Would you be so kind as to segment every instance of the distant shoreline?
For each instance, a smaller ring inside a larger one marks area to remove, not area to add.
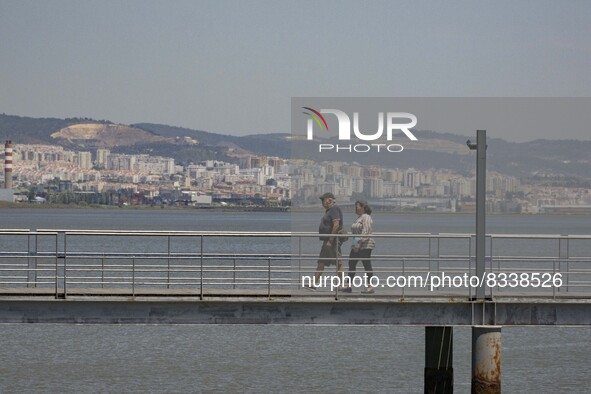
[[[267,207],[245,206],[180,206],[158,205],[131,205],[125,206],[89,204],[91,205],[65,204],[60,204],[44,203],[40,204],[30,203],[20,203],[0,202],[0,209],[77,209],[81,210],[92,209],[119,210],[123,209],[128,210],[193,210],[216,211],[243,212],[289,212],[289,207]]]
[[[265,212],[292,213],[321,212],[321,206],[315,207],[283,207],[229,206],[192,206],[144,205],[117,206],[105,205],[54,204],[48,203],[41,204],[0,202],[0,209],[63,209],[86,210],[92,209],[111,210],[199,210],[213,212]],[[475,216],[475,212],[445,212],[423,211],[409,211],[390,209],[381,210],[378,206],[373,213],[389,213],[415,215],[466,215]],[[487,213],[487,216],[582,216],[591,215],[591,211],[587,212],[567,213],[537,213],[539,214],[502,212]]]

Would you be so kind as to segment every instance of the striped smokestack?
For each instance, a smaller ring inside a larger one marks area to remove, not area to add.
[[[5,189],[12,189],[12,153],[13,155],[12,142],[8,139],[5,144]]]

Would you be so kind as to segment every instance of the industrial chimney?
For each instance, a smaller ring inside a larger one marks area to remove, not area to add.
[[[13,156],[12,142],[8,139],[5,144],[5,189],[12,189],[13,185],[12,184],[12,154]]]

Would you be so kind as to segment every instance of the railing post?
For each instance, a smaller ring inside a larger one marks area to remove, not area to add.
[[[55,235],[55,299],[59,298],[59,293],[58,288],[59,290],[58,279],[59,278],[58,271],[59,251],[59,235],[57,232]]]
[[[37,287],[37,279],[38,255],[38,235],[39,234],[35,233],[35,252],[34,259],[35,263],[34,280],[34,287]]]
[[[30,234],[31,233],[27,234],[27,268],[28,266],[27,275],[27,288],[31,287],[30,286],[31,276],[31,261],[30,257],[31,253],[31,248],[30,244],[31,242],[31,238]]]
[[[492,240],[492,236],[489,236],[490,240],[489,257],[490,265],[489,263],[490,271],[491,272],[493,272],[493,259]],[[489,288],[490,292],[489,296],[491,300],[493,296],[493,287],[491,287]],[[499,271],[497,272],[500,272],[500,268]]]
[[[440,254],[440,239],[441,239],[439,235],[438,234],[437,241],[437,271],[438,273],[441,271],[440,262],[441,257]]]
[[[570,260],[569,262],[570,254],[570,241],[567,237],[566,242],[566,264],[567,268],[566,285],[566,291],[569,292],[570,283]]]
[[[338,233],[335,238],[335,243],[336,250],[335,257],[335,265],[336,273],[339,278],[341,285],[342,285],[344,278],[344,262],[343,262],[341,246],[339,241],[340,239]],[[339,286],[337,286],[335,290],[335,300],[339,300]],[[341,267],[342,271],[339,271],[339,266]]]
[[[64,292],[64,298],[68,297],[67,296],[67,233],[64,232],[64,256],[63,258],[64,262],[63,264],[64,282],[63,288]]]
[[[135,297],[135,255],[133,255],[132,258],[132,296]]]
[[[468,255],[468,274],[470,278],[472,275],[472,235],[469,236]],[[468,293],[469,299],[472,299],[473,295],[472,294],[472,286],[468,286]]]
[[[491,268],[492,268],[494,258],[493,247],[493,238],[491,235],[490,240],[490,250]],[[501,260],[499,259],[497,259],[497,276],[501,271]],[[497,291],[501,292],[500,291],[500,287],[497,283]],[[492,287],[491,289],[491,297],[492,295]]]
[[[553,268],[552,277],[554,278],[556,274],[556,260],[553,260]],[[556,297],[556,286],[552,286],[552,290],[553,298],[554,300]],[[561,288],[558,288],[558,292],[560,289]]]
[[[406,277],[405,272],[405,258],[402,258],[402,276],[405,277]],[[404,298],[405,294],[405,286],[402,286],[402,298]]]
[[[202,301],[204,297],[203,286],[203,277],[204,273],[203,268],[203,259],[204,255],[203,246],[203,235],[201,235],[200,238],[200,298]]]
[[[234,256],[233,261],[233,289],[236,289],[236,259]]]
[[[101,261],[101,288],[104,288],[104,263],[105,255],[103,251]]]
[[[428,270],[431,274],[436,273],[439,275],[439,263],[437,259],[438,247],[437,243],[438,239],[434,238],[434,235],[427,236],[428,244],[428,249],[429,263]],[[440,291],[440,288],[436,288],[435,291]],[[433,261],[436,260],[436,262]]]
[[[559,242],[559,271],[565,279],[564,283],[566,288],[565,291],[568,292],[569,290],[569,264],[568,260],[569,258],[569,246],[568,239],[562,237],[561,235],[558,240]],[[566,268],[566,272],[565,275],[562,271],[563,263]],[[558,291],[560,292],[560,287]]]
[[[170,265],[171,245],[171,238],[169,234],[167,238],[168,239],[168,243],[167,262],[167,288],[170,288],[170,269],[171,269]]]
[[[558,239],[558,256],[557,254],[558,262],[558,272],[562,273],[562,241],[559,237]],[[559,287],[558,291],[560,292],[561,289]]]
[[[270,300],[271,296],[271,259],[269,256],[268,261],[268,297]]]
[[[301,258],[302,248],[301,250],[302,244],[302,236],[298,236],[298,245],[299,243],[298,250],[298,272],[297,283],[299,286],[299,282],[301,279],[302,275],[301,270],[301,266],[302,262]]]

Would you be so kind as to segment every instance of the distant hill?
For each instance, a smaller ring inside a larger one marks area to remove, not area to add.
[[[166,133],[160,134],[147,130],[131,126],[115,124],[109,121],[86,118],[70,118],[66,119],[50,118],[34,118],[0,114],[0,143],[10,139],[17,144],[53,144],[62,146],[67,149],[92,151],[98,148],[108,148],[115,153],[141,154],[142,153],[172,157],[179,163],[184,165],[210,159],[230,161],[235,160],[225,154],[225,150],[203,144],[193,146],[184,144],[168,137]]]
[[[126,146],[150,143],[174,143],[174,140],[160,136],[144,130],[124,125],[114,124],[83,123],[70,125],[56,132],[51,134],[51,138],[62,144],[66,144],[77,147],[80,149],[89,149],[106,148],[111,149],[115,147]]]
[[[51,134],[69,126],[82,123],[109,124],[112,122],[104,121],[99,121],[88,118],[70,118],[66,119],[50,118],[34,118],[0,114],[0,141],[8,140],[12,140],[19,143],[32,144],[52,144],[56,142],[51,138]]]
[[[487,169],[508,175],[519,177],[528,177],[541,174],[567,178],[574,177],[591,181],[591,141],[565,140],[538,140],[521,143],[514,143],[488,136],[487,141]],[[292,149],[294,156],[304,156],[310,160],[353,161],[368,165],[373,164],[389,167],[426,169],[431,168],[447,168],[466,174],[475,170],[475,154],[466,147],[467,137],[454,134],[417,130],[413,132],[419,140],[415,142],[407,141],[403,142],[404,152],[389,154],[365,154],[342,152],[325,152],[321,154],[304,146],[305,142],[293,142]],[[327,143],[338,144],[336,139],[327,139]],[[388,141],[378,141],[384,144]]]
[[[0,119],[0,142],[10,138],[15,143],[31,143],[58,144],[70,149],[91,150],[97,147],[110,147],[114,153],[144,153],[173,157],[182,165],[209,159],[236,161],[236,153],[323,160],[356,162],[390,167],[426,169],[431,168],[447,168],[466,174],[475,170],[475,155],[465,145],[467,138],[459,135],[418,130],[414,133],[420,141],[403,143],[405,149],[401,153],[373,155],[354,153],[327,153],[320,156],[302,141],[289,141],[290,134],[283,133],[237,136],[225,135],[180,127],[148,123],[140,123],[129,125],[116,125],[109,121],[84,118],[30,118],[1,114]],[[538,140],[522,143],[513,143],[488,135],[487,168],[505,174],[520,177],[526,177],[542,174],[568,178],[591,180],[591,141],[563,140]],[[196,140],[191,144],[186,144],[184,136]],[[229,157],[229,147],[233,152]]]
[[[246,151],[259,155],[277,156],[286,158],[290,156],[290,146],[286,139],[289,134],[280,134],[241,136],[224,135],[203,131],[171,126],[157,124],[143,123],[130,125],[162,136],[174,138],[188,136],[196,139],[203,145],[227,147],[232,148],[238,147]]]

